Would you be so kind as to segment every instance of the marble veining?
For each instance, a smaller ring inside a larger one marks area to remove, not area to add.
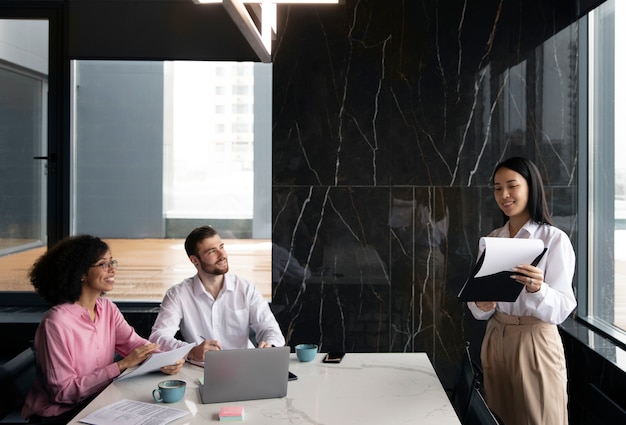
[[[451,383],[466,339],[477,356],[483,324],[475,321],[455,298],[475,259],[479,238],[504,222],[493,198],[489,180],[495,163],[511,155],[524,155],[534,160],[542,171],[557,224],[576,240],[578,28],[576,7],[567,8],[555,1],[456,1],[348,0],[338,7],[304,6],[279,8],[278,23],[281,35],[275,42],[273,64],[273,279],[273,308],[291,346],[301,342],[317,342],[323,350],[367,352],[428,351],[442,380]]]
[[[167,406],[190,411],[188,415],[174,423],[178,424],[194,424],[217,420],[218,409],[225,405],[241,405],[244,410],[244,422],[252,424],[345,424],[349,423],[368,424],[394,423],[415,424],[461,424],[426,354],[422,353],[348,353],[340,364],[325,364],[321,361],[324,355],[320,353],[312,362],[303,363],[297,360],[295,354],[291,354],[289,370],[298,376],[297,380],[288,382],[286,396],[281,398],[202,404],[199,392],[199,379],[204,369],[187,363],[176,377],[188,382],[184,400]],[[129,399],[152,403],[152,391],[163,378],[162,374],[156,373],[114,382],[93,400],[71,423],[77,423],[89,413],[122,399]]]

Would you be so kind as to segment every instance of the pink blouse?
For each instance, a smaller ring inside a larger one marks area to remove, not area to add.
[[[126,321],[116,305],[106,298],[98,298],[95,309],[96,313],[95,321],[91,320],[88,310],[76,304],[67,303],[55,306],[45,313],[37,329],[34,342],[37,364],[37,372],[35,382],[26,399],[22,414],[26,419],[35,414],[42,416],[57,416],[72,409],[76,404],[101,391],[120,373],[118,365],[114,361],[115,352],[125,357],[136,348],[149,342],[140,337]]]

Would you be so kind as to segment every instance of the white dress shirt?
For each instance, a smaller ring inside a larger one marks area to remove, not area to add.
[[[233,274],[226,273],[224,277],[224,286],[216,298],[206,291],[197,275],[186,279],[168,289],[162,302],[158,316],[153,326],[150,341],[158,344],[163,351],[174,349],[193,342],[200,343],[204,340],[216,340],[220,342],[223,349],[233,349],[252,348],[253,344],[250,340],[250,330],[254,332],[256,341],[263,341],[276,346],[285,346],[285,340],[278,324],[266,301],[258,289],[251,283]],[[180,329],[184,341],[173,338]]]
[[[497,310],[503,313],[516,316],[532,316],[552,324],[561,324],[575,308],[577,304],[572,285],[575,266],[575,256],[570,239],[564,232],[554,226],[538,224],[530,220],[517,233],[516,238],[541,239],[548,250],[536,267],[544,271],[544,280],[538,292],[531,293],[523,289],[515,302],[498,302],[495,310],[484,312],[477,307],[475,302],[468,302],[468,306],[474,317],[479,320],[488,320]],[[492,237],[510,237],[508,221],[503,227],[494,230],[487,236]],[[478,256],[480,259],[481,251]]]

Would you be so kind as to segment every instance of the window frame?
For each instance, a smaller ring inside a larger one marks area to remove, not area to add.
[[[599,178],[603,170],[607,169],[607,161],[615,158],[615,146],[614,117],[613,101],[615,94],[614,73],[610,57],[607,65],[607,51],[615,46],[615,41],[613,32],[613,44],[608,46],[598,39],[597,29],[609,32],[611,25],[596,25],[594,19],[597,12],[593,10],[579,21],[579,132],[580,136],[579,181],[587,183],[578,186],[578,217],[581,236],[577,242],[577,250],[579,254],[578,269],[578,278],[576,284],[578,302],[577,319],[583,322],[594,331],[608,338],[621,348],[626,349],[626,329],[620,328],[614,324],[615,301],[615,257],[614,252],[615,218],[613,198],[610,201],[606,190],[607,180]],[[611,258],[614,266],[610,271],[599,262],[606,257]],[[605,311],[610,308],[611,321],[599,316],[598,311]],[[615,196],[615,170],[612,179],[608,183],[613,197]],[[601,243],[611,240],[612,251],[608,254]],[[607,222],[612,223],[613,235],[606,234]],[[610,0],[598,7],[609,7],[614,0]],[[608,301],[599,296],[608,294],[612,296]],[[599,43],[603,44],[604,52],[596,48]],[[602,67],[593,66],[602,61]],[[610,73],[599,75],[599,69],[604,73]],[[611,277],[607,279],[607,273],[611,273]],[[610,219],[608,210],[612,210]],[[604,225],[604,233],[600,225]]]

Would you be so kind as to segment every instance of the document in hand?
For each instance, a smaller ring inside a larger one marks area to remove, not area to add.
[[[126,379],[127,378],[144,374],[158,370],[162,367],[174,364],[180,359],[184,359],[191,350],[196,344],[192,343],[171,351],[152,354],[151,356],[135,369],[129,369],[117,377],[116,380]]]
[[[536,266],[547,250],[542,240],[538,239],[506,238],[484,237],[479,240],[482,253],[471,275],[467,280],[458,295],[458,301],[499,301],[512,302],[516,300],[524,286],[509,276],[516,274],[511,270],[516,266],[522,264],[530,264]]]

